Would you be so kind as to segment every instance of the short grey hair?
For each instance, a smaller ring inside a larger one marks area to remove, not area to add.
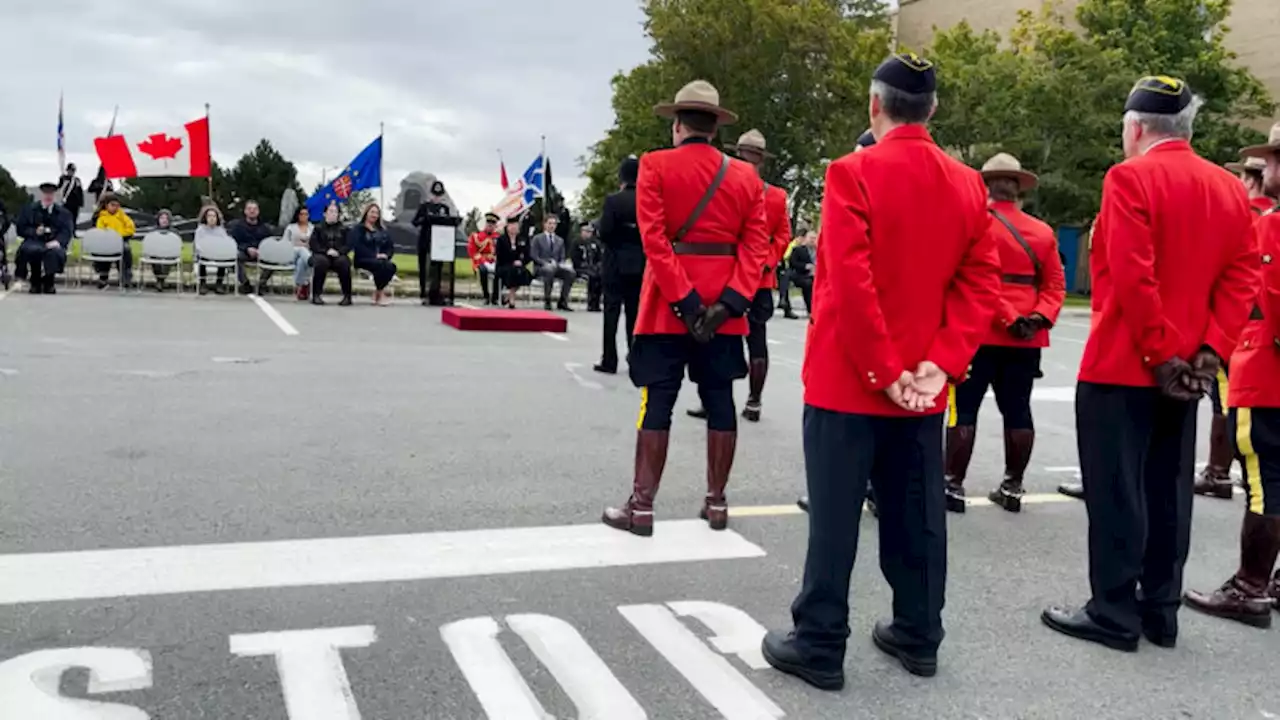
[[[1193,96],[1191,102],[1179,113],[1172,115],[1146,113],[1135,111],[1128,111],[1124,117],[1124,121],[1135,123],[1153,134],[1165,137],[1172,137],[1190,140],[1194,134],[1194,125],[1203,101],[1199,96]]]
[[[937,106],[937,96],[935,92],[918,94],[905,92],[882,81],[873,79],[870,86],[870,94],[879,99],[886,114],[890,119],[896,122],[912,124],[922,124],[928,121]]]

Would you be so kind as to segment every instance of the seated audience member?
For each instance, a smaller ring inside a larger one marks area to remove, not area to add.
[[[223,217],[219,209],[212,205],[207,205],[201,209],[193,247],[193,254],[196,259],[201,257],[202,240],[206,241],[211,238],[218,237],[228,237],[223,224]],[[216,279],[213,291],[217,296],[227,293],[224,283],[226,268],[216,268]],[[207,268],[200,265],[198,291],[199,295],[207,295],[209,291],[206,280]]]
[[[322,297],[327,274],[331,269],[337,274],[342,293],[341,306],[350,306],[352,302],[352,283],[347,232],[340,220],[340,212],[337,203],[330,203],[325,210],[323,221],[311,234],[310,239],[311,261],[314,271],[311,295],[311,304],[324,305]]]
[[[166,282],[168,274],[173,266],[167,265],[152,265],[152,270],[155,277],[155,288],[158,293],[163,293],[166,288]],[[172,214],[170,210],[166,209],[161,209],[156,216],[156,232],[173,232],[172,227]]]
[[[529,240],[520,233],[520,220],[514,216],[507,220],[504,234],[498,238],[496,245],[496,275],[507,293],[505,304],[507,308],[515,308],[515,298],[519,288],[529,285],[531,281],[531,276],[526,266],[529,262]]]
[[[304,301],[308,299],[310,294],[311,264],[312,253],[310,249],[310,240],[313,234],[314,227],[310,220],[310,213],[306,206],[301,206],[295,211],[292,223],[285,228],[282,238],[294,247],[294,280],[297,300]]]
[[[351,228],[348,235],[348,244],[353,250],[355,267],[370,272],[373,276],[375,287],[373,301],[375,305],[384,306],[391,304],[385,289],[395,276],[396,267],[392,259],[394,255],[394,245],[381,220],[380,207],[375,203],[367,207],[360,222]]]
[[[600,312],[603,291],[602,268],[604,249],[596,235],[595,228],[589,223],[584,223],[580,231],[581,235],[579,242],[575,244],[572,255],[574,268],[578,275],[587,281],[587,303],[589,312]]]
[[[29,204],[23,209],[16,222],[18,235],[22,241],[17,252],[17,265],[16,276],[20,281],[30,277],[30,294],[55,294],[55,276],[65,269],[67,253],[74,231],[73,222],[68,211],[54,201],[58,186],[52,183],[42,183],[40,187],[40,199]]]
[[[9,289],[11,281],[8,266],[7,243],[6,238],[11,222],[4,203],[0,199],[0,283],[6,291]]]
[[[136,233],[135,224],[122,207],[119,197],[113,194],[104,194],[99,202],[94,222],[95,228],[115,231],[124,240],[123,249],[123,262],[121,266],[121,282],[126,285],[131,281],[132,267],[132,252],[131,241]],[[93,263],[99,277],[97,287],[102,290],[107,287],[109,275],[113,263],[105,262]]]
[[[549,215],[544,221],[544,232],[535,236],[530,246],[530,257],[534,265],[536,274],[543,283],[545,309],[552,310],[552,291],[555,278],[561,280],[561,289],[557,308],[563,311],[571,311],[569,300],[576,274],[568,260],[563,238],[556,234],[559,219]]]
[[[252,294],[254,289],[247,279],[245,264],[258,259],[258,248],[261,242],[275,234],[274,228],[261,220],[259,203],[255,200],[248,200],[244,207],[244,218],[228,223],[227,232],[236,242],[239,249],[239,262],[237,268],[237,279],[240,284],[240,289],[243,294]],[[272,271],[261,271],[258,278],[260,287],[268,281],[272,275]]]
[[[496,278],[492,278],[495,267],[496,240],[499,234],[497,224],[500,218],[494,212],[485,213],[485,223],[483,228],[471,234],[468,240],[468,255],[472,263],[473,270],[479,277],[486,305],[498,305],[498,291]]]
[[[811,231],[798,241],[791,250],[788,259],[789,273],[792,284],[800,288],[805,304],[807,313],[812,316],[812,295],[816,254],[817,233]]]

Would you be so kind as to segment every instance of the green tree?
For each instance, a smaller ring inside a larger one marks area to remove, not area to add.
[[[463,228],[465,233],[469,236],[479,230],[482,222],[483,212],[477,207],[473,207],[465,216]]]
[[[6,209],[11,222],[16,221],[18,215],[26,204],[30,202],[30,194],[20,185],[14,179],[4,166],[0,166],[0,201]]]
[[[297,168],[279,153],[268,140],[262,139],[254,149],[240,158],[233,169],[226,173],[225,182],[222,187],[215,186],[218,200],[228,217],[235,217],[248,199],[257,200],[264,218],[273,223],[278,218],[280,207],[280,198],[286,188],[292,188],[301,194],[303,189],[297,184]]]
[[[164,208],[181,217],[193,218],[197,216],[203,200],[209,193],[209,178],[135,178],[120,184],[119,191],[128,207],[152,213]],[[215,198],[220,190],[226,187],[227,180],[225,171],[214,162],[211,172]]]
[[[1077,19],[1088,37],[1102,49],[1117,53],[1131,69],[1134,78],[1151,74],[1170,75],[1184,79],[1205,102],[1197,120],[1195,145],[1204,156],[1219,163],[1236,160],[1241,147],[1261,141],[1264,137],[1254,129],[1240,125],[1240,121],[1272,116],[1275,106],[1263,83],[1238,63],[1238,57],[1225,46],[1230,28],[1227,22],[1234,0],[1084,0],[1077,10]]]
[[[764,133],[775,156],[765,170],[766,180],[790,189],[796,214],[806,214],[818,205],[825,163],[850,151],[867,124],[865,109],[868,80],[873,69],[889,52],[890,32],[885,7],[874,0],[643,0],[644,30],[652,41],[651,60],[612,79],[615,124],[581,161],[589,182],[578,205],[582,217],[598,216],[604,197],[618,188],[616,171],[625,157],[670,144],[670,122],[654,116],[652,106],[669,100],[685,82],[702,77],[718,87],[722,102],[740,115],[740,127],[730,128],[721,140],[731,142],[738,132],[755,127]]]

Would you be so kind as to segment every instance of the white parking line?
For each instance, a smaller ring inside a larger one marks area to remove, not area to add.
[[[593,390],[602,390],[604,386],[597,382],[585,379],[580,374],[578,370],[585,366],[581,363],[567,362],[564,365],[565,369],[569,372],[577,383],[582,387]]]
[[[299,335],[299,331],[293,326],[272,306],[264,298],[252,293],[249,297],[276,326],[285,334],[291,336]]]
[[[543,331],[542,334],[552,339],[562,342],[568,342],[568,338],[564,334],[560,333],[555,333],[548,331]]]

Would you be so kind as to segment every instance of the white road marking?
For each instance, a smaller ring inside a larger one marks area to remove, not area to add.
[[[249,297],[276,326],[285,334],[291,336],[299,335],[299,331],[291,324],[271,305],[264,298],[252,293]]]
[[[17,369],[5,368],[0,368],[0,376],[15,376],[19,374],[19,372]]]
[[[666,608],[660,605],[632,605],[618,608],[619,613],[640,632],[651,645],[671,663],[709,703],[717,709],[725,720],[771,720],[784,717],[785,713],[723,657],[713,652]]]
[[[251,589],[316,586],[495,575],[543,571],[631,566],[766,556],[765,551],[734,532],[714,532],[699,520],[659,522],[653,538],[637,538],[599,524],[359,537],[0,555],[0,576],[13,581],[0,583],[0,605],[25,603]]]
[[[522,638],[537,658],[549,671],[576,706],[578,720],[646,720],[646,713],[575,628],[561,619],[544,615],[525,614],[509,616],[505,620],[511,629]]]
[[[460,302],[455,304],[457,305],[455,306],[467,309],[477,309],[477,306],[467,303],[462,303]]]
[[[0,291],[0,301],[4,300],[8,295],[10,293],[7,291]]]
[[[492,617],[478,617],[451,623],[440,628],[441,636],[486,714],[492,720],[546,720],[550,718],[497,639],[501,629]]]
[[[292,720],[360,720],[360,715],[340,653],[341,648],[365,648],[377,641],[373,625],[325,629],[233,635],[229,638],[230,653],[242,657],[271,656],[275,658],[288,716]]]
[[[151,655],[145,650],[101,647],[77,647],[31,652],[0,663],[0,720],[148,720],[148,713],[135,707],[60,696],[60,687],[63,674],[72,669],[88,669],[88,695],[148,689],[152,683]]]
[[[1051,343],[1053,342],[1062,341],[1081,345],[1085,345],[1087,341],[1083,340],[1059,335],[1051,335]]]
[[[564,366],[578,384],[582,387],[593,390],[603,390],[603,385],[597,382],[583,378],[578,371],[585,366],[581,363],[565,362]]]
[[[562,333],[555,333],[548,331],[543,331],[542,334],[552,339],[562,342],[568,342],[568,338]]]
[[[770,338],[766,340],[766,341],[768,345],[781,345],[784,344],[780,341]]]
[[[1076,386],[1051,386],[1049,387],[1033,387],[1031,400],[1041,402],[1074,402],[1076,394]],[[984,398],[994,398],[994,392],[989,390]]]
[[[762,642],[767,630],[745,612],[735,607],[716,602],[686,601],[667,603],[677,616],[696,618],[716,635],[708,641],[719,652],[726,655],[737,655],[750,669],[763,670],[769,667],[762,654]]]

